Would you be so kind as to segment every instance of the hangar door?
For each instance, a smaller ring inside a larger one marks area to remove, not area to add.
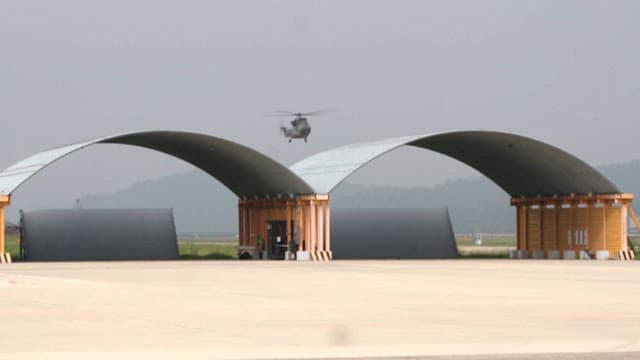
[[[179,258],[177,240],[172,209],[74,209],[72,210],[37,210],[21,211],[21,253],[24,261],[77,261],[100,260],[167,260]]]
[[[365,209],[361,208],[349,209],[332,209],[331,235],[333,259],[415,259],[456,258],[458,254],[449,214],[447,209]]]

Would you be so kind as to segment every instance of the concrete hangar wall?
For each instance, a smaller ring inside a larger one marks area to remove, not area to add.
[[[288,247],[266,247],[265,239],[281,236],[288,243],[297,242],[300,257],[315,260],[332,259],[329,196],[332,189],[360,168],[380,156],[401,146],[415,146],[435,151],[456,159],[474,168],[492,180],[512,197],[512,205],[517,206],[518,242],[518,257],[557,257],[560,251],[569,258],[581,250],[599,251],[601,257],[609,257],[618,252],[628,250],[626,228],[628,210],[633,195],[623,193],[604,176],[583,161],[553,146],[530,138],[508,133],[488,131],[460,131],[402,137],[349,145],[320,153],[296,163],[289,169],[269,157],[245,146],[210,135],[176,131],[144,131],[111,136],[57,148],[34,155],[9,167],[0,174],[0,223],[4,227],[3,208],[10,204],[10,196],[19,186],[46,166],[73,152],[94,144],[107,143],[133,145],[156,150],[179,158],[196,166],[220,181],[239,197],[239,252],[254,256],[263,251],[270,252],[273,257],[282,258]],[[0,228],[0,253],[4,253],[4,231]]]

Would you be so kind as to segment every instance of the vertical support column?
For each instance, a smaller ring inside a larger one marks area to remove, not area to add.
[[[244,246],[244,207],[241,201],[239,201],[238,204],[238,246]]]
[[[584,233],[584,237],[582,240],[582,245],[585,246],[585,249],[588,249],[591,235],[589,231],[590,219],[590,213],[589,209],[593,204],[588,199],[586,202],[586,221]]]
[[[310,199],[309,208],[309,214],[310,222],[309,226],[310,230],[310,251],[316,251],[317,249],[317,240],[316,235],[317,235],[316,212],[316,205],[314,201]]]
[[[307,245],[306,243],[307,251],[309,252],[313,251],[313,244],[311,240],[311,213],[309,204],[310,202],[311,201],[307,200],[304,205],[305,217],[305,230]]]
[[[251,210],[252,216],[251,229],[252,239],[253,245],[257,247],[257,239],[259,234],[258,229],[258,225],[260,221],[259,217],[260,215],[260,210],[257,204],[258,203],[254,203]]]
[[[574,239],[573,241],[574,233],[574,227],[575,229],[574,222],[574,212],[575,202],[571,200],[570,204],[569,213],[569,233],[568,242],[569,242],[568,247],[569,251],[574,249]]]
[[[252,237],[253,215],[254,215],[251,207],[249,205],[246,210],[246,230],[245,235],[246,241],[246,245],[251,246],[255,246],[252,242]]]
[[[522,205],[523,204],[514,202],[512,198],[512,204],[517,207],[516,208],[516,216],[517,220],[516,229],[516,250],[518,250],[522,249],[524,241],[524,239],[522,235],[523,226],[522,219],[523,214],[522,211]]]
[[[324,205],[319,203],[316,207],[317,221],[317,247],[319,251],[324,251],[325,249],[324,236]]]
[[[603,211],[603,246],[602,250],[607,250],[607,208],[609,204],[605,202],[604,204]]]
[[[259,233],[258,229],[258,225],[260,222],[260,211],[259,206],[256,201],[252,205],[251,213],[252,215],[251,220],[252,218],[251,225],[251,232],[252,244],[257,248],[255,249],[259,251],[261,250],[257,247],[258,243],[257,241]]]
[[[260,204],[259,202],[256,207],[256,220],[254,225],[255,231],[256,244],[258,243],[257,239],[260,238],[262,243],[262,247],[259,247],[259,251],[264,251],[265,247],[264,244],[265,240],[262,234],[263,211],[261,202]]]
[[[630,250],[634,250],[628,248],[628,218],[629,214],[628,207],[632,205],[623,203],[621,207],[621,233],[620,231],[621,237],[621,250],[625,251]]]
[[[263,242],[265,246],[265,252],[270,260],[271,258],[271,248],[268,240],[269,238],[269,231],[267,227],[268,222],[271,217],[272,210],[270,206],[270,202],[266,201],[263,201],[263,207],[264,205],[263,214],[262,226],[263,236]]]
[[[292,224],[292,218],[291,205],[290,201],[286,201],[286,219],[287,223],[286,227],[287,231],[287,243],[289,243],[294,240],[293,239],[293,235],[294,227]]]
[[[331,251],[331,247],[330,236],[331,232],[330,225],[330,218],[331,220],[330,213],[330,204],[327,200],[327,204],[325,210],[326,211],[325,216],[325,248],[327,251]]]
[[[264,204],[262,201],[260,204],[261,207],[260,210],[259,222],[258,227],[258,233],[260,236],[262,240],[263,247],[263,251],[266,251],[267,247],[265,230],[265,225],[267,216],[266,213],[266,209],[264,208]]]
[[[523,205],[524,215],[524,223],[525,227],[524,232],[524,249],[522,250],[526,250],[529,251],[529,235],[528,237],[529,229],[529,213],[528,204],[524,204],[526,205]]]
[[[10,205],[10,197],[5,195],[0,195],[0,256],[4,256],[6,252],[5,235],[5,207]]]
[[[243,208],[243,232],[244,242],[245,246],[249,245],[249,235],[248,237],[249,231],[249,221],[250,223],[249,211],[245,205]]]
[[[6,251],[5,250],[5,223],[4,208],[4,204],[0,203],[0,257],[3,257]]]
[[[296,214],[298,219],[300,246],[300,251],[307,251],[307,238],[305,234],[306,234],[306,227],[304,223],[304,213],[302,204],[300,200],[297,200],[297,207]]]
[[[521,222],[521,205],[517,204],[519,205],[516,205],[516,248],[518,251],[521,247],[522,242],[521,233],[522,229]]]
[[[554,205],[554,215],[553,213],[554,221],[554,250],[559,250],[558,228],[558,222],[559,212],[558,208],[560,204],[558,202],[554,202],[553,207]]]
[[[544,202],[540,202],[539,205],[539,233],[540,249],[538,250],[545,250],[544,243],[544,212],[545,206]]]

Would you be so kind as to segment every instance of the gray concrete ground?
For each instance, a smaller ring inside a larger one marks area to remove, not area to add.
[[[148,358],[152,359],[271,358],[365,358],[396,357],[410,359],[444,356],[448,359],[531,359],[638,358],[640,349],[640,262],[468,260],[441,261],[339,261],[328,263],[201,261],[163,262],[20,263],[0,266],[0,359],[99,359]]]

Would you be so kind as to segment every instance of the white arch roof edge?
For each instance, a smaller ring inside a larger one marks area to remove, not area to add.
[[[314,188],[318,193],[327,194],[352,174],[370,162],[387,153],[397,148],[405,145],[413,141],[433,135],[434,134],[424,134],[390,138],[376,141],[355,143],[331,149],[308,157],[292,165],[290,169]]]
[[[8,167],[0,173],[0,194],[5,195],[9,195],[21,185],[38,172],[63,157],[88,146],[99,142],[102,138],[93,141],[81,142],[55,148],[37,153],[18,162]]]

